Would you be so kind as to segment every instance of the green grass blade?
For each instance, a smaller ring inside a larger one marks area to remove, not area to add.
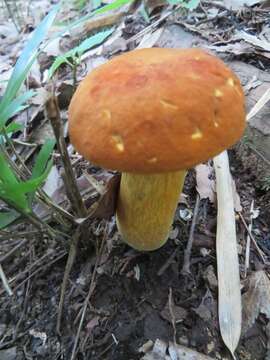
[[[86,15],[70,23],[65,23],[61,25],[65,28],[58,33],[56,34],[55,38],[61,36],[67,31],[78,26],[95,16],[95,15],[105,13],[109,11],[118,9],[127,4],[130,3],[134,2],[136,0],[116,0],[112,3],[106,5],[100,8],[95,10],[89,14]]]
[[[0,229],[4,229],[6,227],[11,224],[21,216],[21,214],[20,214],[14,210],[11,210],[7,212],[0,212]]]
[[[0,170],[1,168],[0,175],[0,198],[5,201],[9,204],[11,203],[17,207],[28,211],[29,209],[26,196],[24,194],[20,189],[21,182],[19,182],[17,178],[1,153],[0,154]]]
[[[19,112],[28,107],[28,105],[24,103],[31,98],[36,93],[32,90],[30,90],[19,96],[11,101],[4,109],[1,113],[0,116],[0,132],[3,127],[8,119],[9,119]]]
[[[20,183],[19,182],[17,178],[14,174],[12,170],[8,164],[4,156],[0,152],[0,170],[1,168],[0,175],[0,186],[2,182],[3,183],[8,183],[12,185]]]
[[[29,70],[35,59],[36,58],[39,46],[46,36],[49,29],[52,24],[59,9],[60,3],[53,8],[41,22],[38,27],[34,31],[32,37],[27,43],[18,60],[15,66],[3,97],[0,106],[0,112],[2,112],[5,107],[16,95],[18,91],[26,77]]]
[[[67,58],[72,58],[77,55],[76,54],[80,56],[86,51],[96,46],[101,44],[105,39],[113,33],[114,29],[112,28],[107,30],[98,33],[86,39],[79,45],[62,55],[57,57],[54,61],[49,70],[49,78],[51,78],[57,69],[64,63],[69,63]]]
[[[51,155],[56,142],[55,139],[49,139],[51,140],[47,140],[42,147],[36,159],[34,167],[33,167],[31,179],[34,179],[41,176],[44,172],[47,164]]]
[[[32,173],[31,179],[35,179],[41,176],[46,170],[46,166],[48,163],[49,159],[51,155],[56,142],[54,139],[50,139],[45,142],[40,151],[35,162],[35,164],[33,168]],[[29,198],[29,204],[31,204],[33,200],[35,192],[35,191],[29,193],[28,200]]]
[[[38,187],[44,182],[50,171],[53,164],[52,160],[51,159],[48,163],[46,168],[43,174],[40,176],[36,178],[25,181],[13,186],[13,190],[16,192],[19,192],[25,194],[35,192]]]
[[[23,130],[24,126],[21,124],[19,124],[14,122],[10,124],[5,128],[5,132],[8,134],[12,134],[18,131],[19,131]]]
[[[105,12],[117,9],[129,3],[131,3],[135,0],[117,0],[112,3],[104,6],[103,7],[98,9],[93,12],[93,15],[105,13]]]
[[[76,52],[77,53],[80,55],[81,55],[86,51],[96,46],[101,44],[105,39],[113,33],[114,29],[112,28],[98,33],[86,39],[77,47]]]

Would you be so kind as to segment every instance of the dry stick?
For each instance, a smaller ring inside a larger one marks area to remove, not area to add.
[[[163,274],[172,263],[173,262],[176,255],[179,250],[179,247],[177,247],[172,253],[167,260],[162,266],[159,270],[157,274],[159,276],[163,275]]]
[[[23,285],[30,279],[38,273],[40,273],[42,271],[42,267],[43,267],[43,269],[48,267],[50,266],[68,254],[67,253],[66,251],[63,251],[60,255],[53,259],[49,262],[43,265],[39,268],[37,269],[32,273],[25,279],[14,288],[13,291],[15,291]]]
[[[250,258],[250,245],[251,239],[249,235],[247,235],[246,242],[245,260],[245,270],[244,274],[245,278],[247,276],[247,272],[249,268]],[[254,204],[254,200],[252,200],[250,210],[251,217],[250,218],[249,230],[251,233],[252,228],[253,218]]]
[[[78,226],[73,237],[72,237],[70,246],[69,255],[66,264],[62,283],[61,288],[60,298],[58,307],[57,322],[56,329],[58,334],[61,335],[61,324],[63,309],[65,296],[66,286],[67,288],[68,278],[70,273],[74,262],[76,257],[78,244],[81,235],[82,227],[83,226]]]
[[[89,289],[89,291],[85,300],[81,317],[76,336],[75,341],[73,347],[71,358],[70,360],[75,360],[75,358],[77,351],[77,347],[79,340],[79,338],[82,327],[85,317],[88,304],[93,291],[95,287],[95,282],[97,271],[98,266],[99,266],[106,241],[107,231],[107,225],[106,225],[104,230],[104,234],[100,247],[99,251],[98,251],[96,260],[93,272]]]
[[[25,239],[23,240],[18,244],[12,248],[9,252],[4,255],[0,257],[0,264],[1,264],[5,261],[12,255],[20,248],[28,242],[28,239]]]
[[[244,218],[240,212],[238,212],[238,214],[240,218],[243,223],[246,230],[256,249],[264,264],[267,264],[266,260],[265,260],[263,251],[261,250],[257,244],[257,243],[250,230]]]
[[[174,335],[174,344],[176,344],[176,323],[175,316],[173,308],[173,302],[172,289],[170,286],[169,291],[168,302],[170,315],[171,317],[171,322],[173,327]]]
[[[155,28],[161,23],[178,10],[181,9],[182,5],[179,5],[177,6],[164,15],[147,27],[127,40],[126,43],[128,44],[131,42],[135,41],[144,35],[151,31]]]
[[[184,256],[184,260],[182,269],[182,273],[185,274],[190,274],[190,261],[191,253],[194,237],[194,232],[196,224],[199,207],[200,201],[200,197],[198,193],[196,199],[196,200],[193,217],[191,225],[189,237],[186,250],[185,249]]]
[[[63,177],[67,195],[74,210],[79,218],[87,218],[87,211],[79,190],[77,184],[67,149],[63,133],[63,128],[60,115],[60,112],[56,97],[53,94],[50,99],[47,101],[46,106],[47,115],[50,120],[55,136],[57,142],[57,146],[62,160],[65,172]],[[67,281],[75,259],[80,235],[79,229],[75,234],[71,242],[70,249],[61,288],[60,300],[59,305],[57,321],[57,332],[60,334],[61,321],[64,301],[64,297],[67,284]]]
[[[57,99],[53,94],[50,99],[47,101],[46,106],[47,115],[51,123],[55,136],[57,142],[57,146],[60,153],[64,168],[65,172],[64,176],[64,180],[66,191],[72,206],[79,217],[83,218],[87,216],[87,211],[83,202],[75,177],[72,167],[64,137],[63,132],[63,128],[58,104]]]

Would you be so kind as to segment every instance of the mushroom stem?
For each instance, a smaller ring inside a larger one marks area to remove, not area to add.
[[[120,189],[116,213],[116,217],[118,228],[125,242],[137,250],[154,250],[162,246],[167,240],[174,215],[183,186],[186,171],[181,171],[164,173],[160,174],[149,174],[145,175],[141,174],[126,173],[122,173]]]

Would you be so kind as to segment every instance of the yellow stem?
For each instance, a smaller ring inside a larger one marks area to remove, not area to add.
[[[183,186],[186,171],[173,172],[161,174],[151,174],[147,175],[127,173],[122,174],[119,196],[117,205],[116,216],[117,224],[124,241],[137,250],[143,250],[145,251],[154,250],[162,246],[167,240],[174,215]]]

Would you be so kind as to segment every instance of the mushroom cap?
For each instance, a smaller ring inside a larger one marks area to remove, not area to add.
[[[200,49],[178,49],[152,48],[132,51],[116,57],[92,71],[80,84],[72,98],[69,110],[69,130],[71,141],[79,153],[95,164],[107,168],[125,172],[144,173],[159,173],[187,169],[212,157],[234,144],[241,136],[245,127],[245,112],[244,95],[238,78],[221,60]]]

